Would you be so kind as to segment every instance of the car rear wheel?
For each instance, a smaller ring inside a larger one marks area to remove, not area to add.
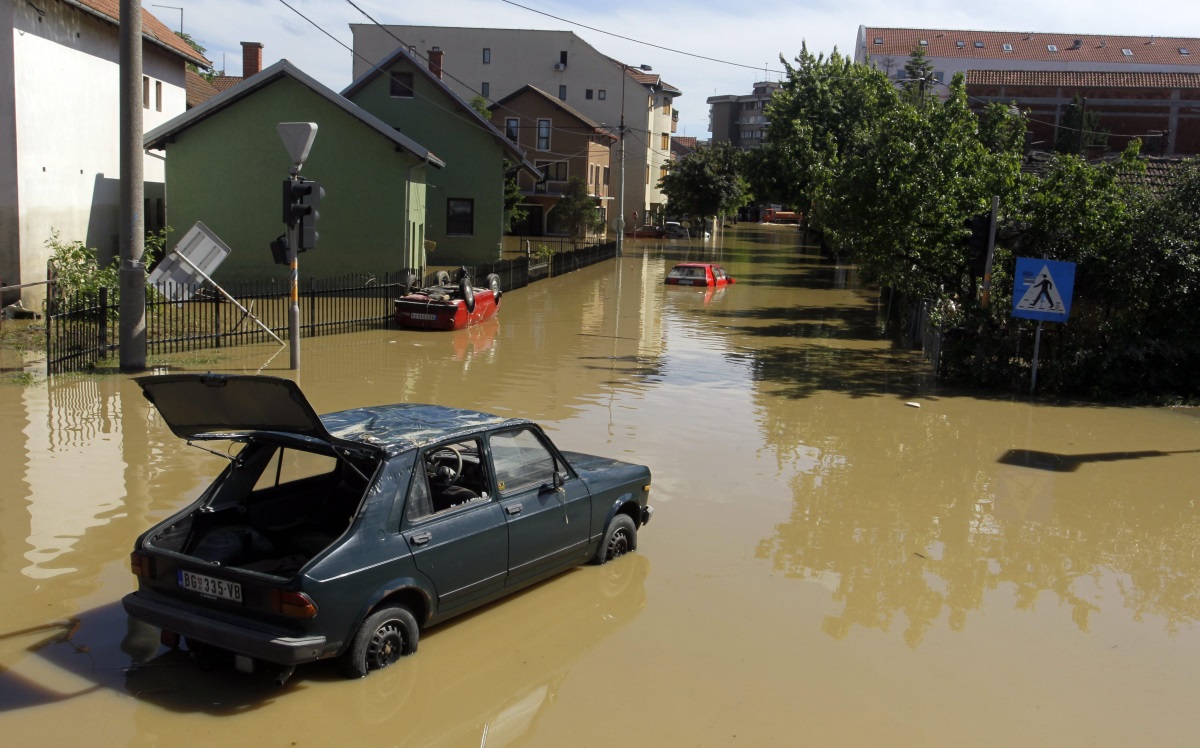
[[[350,647],[339,659],[339,669],[347,678],[361,678],[371,671],[385,668],[393,664],[402,656],[414,653],[417,649],[419,634],[415,618],[406,607],[397,605],[383,608],[368,616],[358,631]]]
[[[500,277],[495,273],[491,273],[486,276],[486,285],[492,290],[495,301],[499,302],[501,295]]]
[[[439,286],[449,286],[451,283],[450,274],[446,271],[438,271],[435,275],[435,284]]]
[[[603,564],[612,559],[617,558],[636,549],[637,543],[637,534],[635,525],[632,519],[626,514],[617,514],[610,522],[594,560],[595,564]]]

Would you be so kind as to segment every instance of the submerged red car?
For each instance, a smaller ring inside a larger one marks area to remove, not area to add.
[[[669,285],[721,287],[726,285],[735,283],[735,279],[727,274],[722,266],[712,263],[681,263],[674,266],[666,276],[665,283]]]
[[[465,268],[458,270],[457,281],[451,282],[449,274],[444,271],[439,272],[434,286],[418,289],[414,288],[394,302],[394,318],[397,325],[407,328],[438,330],[459,330],[492,319],[497,314],[501,296],[499,278],[495,273],[486,275],[485,287],[475,287]]]

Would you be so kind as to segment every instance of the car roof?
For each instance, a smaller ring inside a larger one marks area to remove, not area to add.
[[[491,428],[531,424],[529,419],[502,416],[464,409],[428,404],[403,403],[390,405],[364,407],[324,414],[319,417],[330,434],[340,439],[372,446],[384,451],[390,456],[446,439]]]
[[[678,263],[673,267],[700,267],[702,268],[715,266],[714,263],[686,262],[684,263]]]

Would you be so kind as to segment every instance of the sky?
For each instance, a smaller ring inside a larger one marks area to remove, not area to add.
[[[603,3],[556,0],[238,0],[166,0],[161,5],[145,0],[143,6],[174,31],[180,28],[207,49],[206,56],[229,75],[241,75],[241,41],[262,42],[264,67],[285,58],[337,92],[351,83],[351,24],[370,23],[467,27],[570,30],[600,52],[633,65],[647,64],[668,83],[684,93],[674,101],[679,114],[678,134],[708,139],[708,96],[749,93],[755,81],[780,79],[784,70],[780,56],[792,62],[804,44],[813,53],[853,55],[859,26],[1093,34],[1200,36],[1200,2],[1189,0],[1143,0],[1132,4],[1124,0],[911,0],[762,0],[735,2],[724,0],[609,0]]]

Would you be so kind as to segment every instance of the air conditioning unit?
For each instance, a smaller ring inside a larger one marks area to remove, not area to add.
[[[555,63],[554,68],[557,71],[561,71],[565,70],[567,66],[566,63],[558,62],[560,63]]]

